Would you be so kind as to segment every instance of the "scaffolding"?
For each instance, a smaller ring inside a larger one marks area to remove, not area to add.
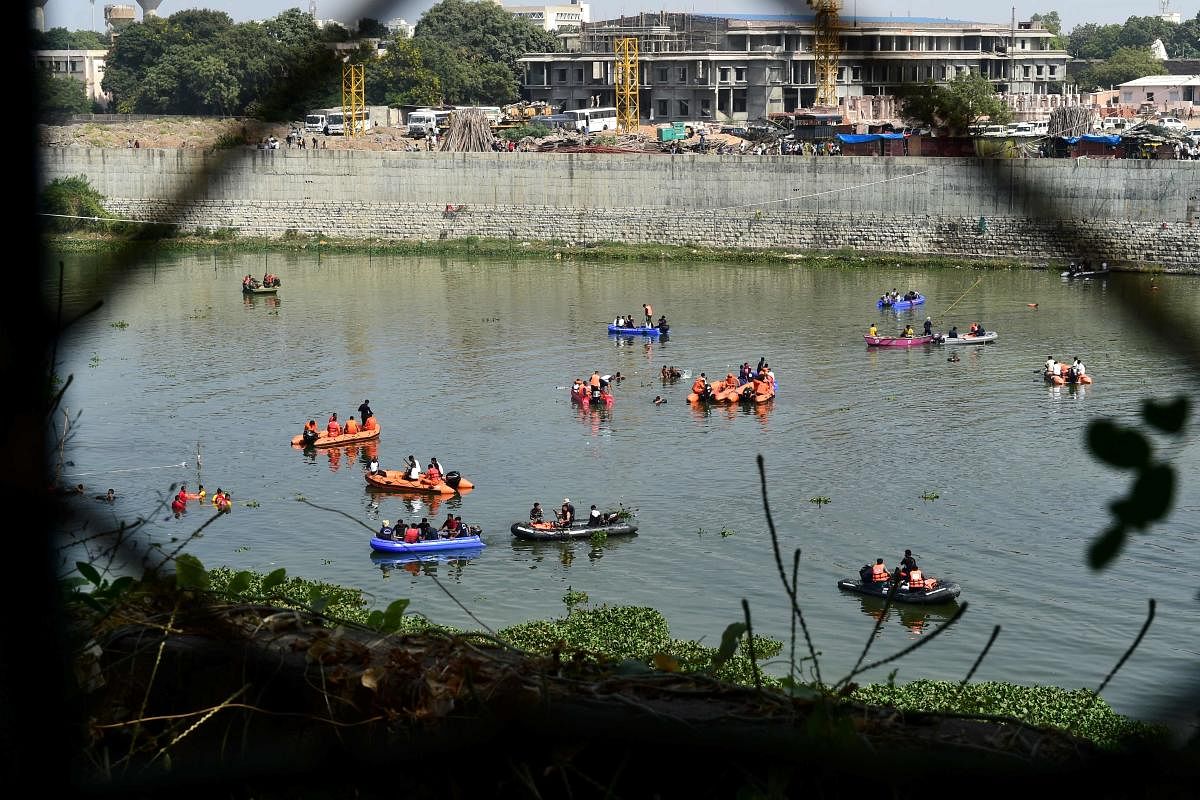
[[[840,26],[839,11],[841,7],[841,0],[806,0],[815,10],[814,64],[817,88],[814,106],[819,107],[838,107],[837,84],[837,71],[840,52]]]
[[[617,114],[617,124],[625,133],[636,133],[640,125],[639,89],[639,76],[640,72],[638,39],[634,37],[625,37],[614,40],[614,80]]]
[[[351,137],[366,131],[365,82],[363,65],[359,64],[344,63],[342,81],[342,106],[344,125],[344,136]]]

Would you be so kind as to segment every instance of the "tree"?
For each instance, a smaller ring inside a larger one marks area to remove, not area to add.
[[[947,129],[952,135],[961,135],[968,127],[984,117],[995,123],[1003,124],[1011,118],[1011,113],[988,80],[974,71],[960,74],[943,86],[928,82],[915,87],[907,93],[902,102],[902,110],[906,117],[934,126]]]
[[[88,30],[82,30],[71,32],[63,27],[57,27],[43,33],[35,32],[35,48],[42,50],[63,50],[68,49],[87,50],[108,49],[108,44],[98,33]]]
[[[1118,40],[1123,26],[1117,24],[1100,26],[1094,23],[1088,23],[1074,28],[1068,37],[1068,43],[1067,50],[1073,57],[1083,59],[1102,59],[1109,58],[1119,47]]]
[[[1056,35],[1060,34],[1061,30],[1061,20],[1057,11],[1051,11],[1044,14],[1040,13],[1033,14],[1030,19],[1035,22],[1040,22],[1042,27]]]
[[[1080,76],[1078,82],[1081,87],[1104,88],[1114,87],[1122,83],[1146,76],[1166,74],[1167,70],[1160,61],[1153,56],[1147,48],[1121,48],[1110,58],[1101,64],[1093,65]]]
[[[558,48],[555,36],[524,19],[513,16],[497,4],[464,0],[442,0],[422,16],[413,36],[424,57],[425,64],[437,74],[448,103],[502,103],[517,99],[518,58],[529,52],[555,52]]]
[[[402,38],[397,34],[388,42],[387,53],[381,58],[368,61],[365,66],[365,77],[367,101],[373,104],[384,103],[391,106],[410,105],[439,105],[442,101],[442,88],[438,76],[425,65],[421,51],[412,41]]]
[[[39,112],[41,116],[60,114],[89,113],[92,109],[92,104],[87,95],[84,83],[68,76],[57,76],[45,70],[37,70],[38,84],[38,96],[40,100]]]

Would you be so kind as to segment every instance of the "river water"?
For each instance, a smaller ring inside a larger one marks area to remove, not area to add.
[[[1183,690],[1196,690],[1199,602],[1196,518],[1200,451],[1192,439],[1155,441],[1183,476],[1173,516],[1135,539],[1113,567],[1092,573],[1084,562],[1087,543],[1107,525],[1107,504],[1126,491],[1130,476],[1104,466],[1087,453],[1084,430],[1100,416],[1135,424],[1142,399],[1192,392],[1188,377],[1172,370],[1172,357],[1120,311],[1118,293],[1142,292],[1184,314],[1200,305],[1200,281],[1161,275],[1116,275],[1099,282],[1068,282],[1047,271],[823,267],[820,258],[782,264],[571,263],[552,259],[409,258],[363,254],[161,255],[101,289],[106,274],[100,258],[65,258],[65,301],[69,310],[102,296],[104,306],[68,330],[58,374],[75,376],[64,404],[74,414],[65,480],[86,485],[88,500],[103,519],[147,519],[144,536],[162,544],[196,529],[208,511],[194,507],[179,521],[160,504],[174,482],[233,492],[233,515],[218,520],[187,548],[205,563],[288,574],[363,588],[376,607],[410,597],[412,610],[443,624],[476,627],[443,588],[491,628],[562,614],[567,587],[586,592],[592,604],[648,605],[663,611],[674,635],[716,645],[726,624],[743,619],[742,598],[749,602],[756,632],[787,640],[790,622],[764,516],[756,458],[763,455],[773,516],[787,563],[801,547],[800,598],[826,680],[838,678],[855,664],[881,606],[835,587],[879,556],[892,567],[906,547],[935,577],[959,582],[970,610],[939,639],[859,681],[964,677],[997,624],[1003,630],[973,679],[1095,688],[1117,662],[1144,623],[1149,597],[1158,601],[1150,633],[1104,692],[1118,712],[1183,725],[1194,721],[1194,707],[1178,707]],[[407,567],[373,559],[366,539],[382,520],[427,516],[439,523],[449,511],[483,527],[486,546],[475,559]],[[566,496],[583,513],[594,504],[636,508],[639,535],[600,547],[512,541],[508,528],[535,500],[556,508]],[[478,486],[435,507],[415,498],[367,492],[362,472],[373,451],[383,467],[397,468],[407,454],[458,470]],[[779,380],[779,396],[766,409],[692,409],[685,401],[691,376],[714,377],[765,356]],[[1000,332],[996,344],[959,348],[956,363],[944,347],[866,348],[861,334],[874,321],[884,332],[932,314],[939,328],[978,321]],[[304,453],[289,446],[289,439],[312,417],[322,426],[332,410],[343,420],[368,398],[383,430],[377,447]],[[872,646],[871,659],[895,652],[945,623],[953,609],[892,609]],[[669,340],[651,341],[606,335],[606,322],[649,301],[672,325]],[[566,386],[593,371],[622,372],[613,409],[583,412],[568,402]],[[1079,389],[1046,386],[1039,368],[1047,355],[1082,357],[1096,383]],[[915,312],[879,312],[874,301],[886,289],[919,289],[930,301]],[[278,297],[242,298],[239,278],[269,270],[284,280]],[[665,364],[686,372],[674,386],[660,380]],[[111,486],[120,499],[112,506],[89,499]]]

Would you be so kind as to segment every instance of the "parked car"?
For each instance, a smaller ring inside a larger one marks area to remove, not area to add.
[[[1154,121],[1153,123],[1169,130],[1182,131],[1186,131],[1188,128],[1187,124],[1178,118],[1174,117],[1163,117]]]

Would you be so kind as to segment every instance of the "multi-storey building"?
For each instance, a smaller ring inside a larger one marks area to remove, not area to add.
[[[817,89],[813,47],[816,33],[813,17],[762,15],[715,16],[660,12],[583,24],[578,53],[529,53],[521,58],[523,93],[527,99],[550,102],[565,109],[614,105],[613,46],[615,39],[636,37],[639,50],[639,107],[649,120],[686,118],[719,121],[747,120],[813,106]],[[1067,52],[1054,47],[1055,36],[1035,22],[999,24],[937,19],[842,16],[837,81],[838,101],[844,105],[846,97],[892,95],[904,87],[928,81],[943,82],[969,70],[985,76],[1000,92],[1040,94],[1057,92],[1066,77]]]
[[[107,108],[111,102],[111,94],[103,91],[102,83],[108,50],[39,50],[33,52],[35,66],[57,76],[70,77],[84,83],[86,97],[100,108]]]
[[[502,5],[504,10],[516,16],[526,19],[547,31],[556,31],[561,27],[579,27],[583,24],[590,22],[590,4],[574,0],[556,5]],[[495,0],[499,5],[501,0]]]

